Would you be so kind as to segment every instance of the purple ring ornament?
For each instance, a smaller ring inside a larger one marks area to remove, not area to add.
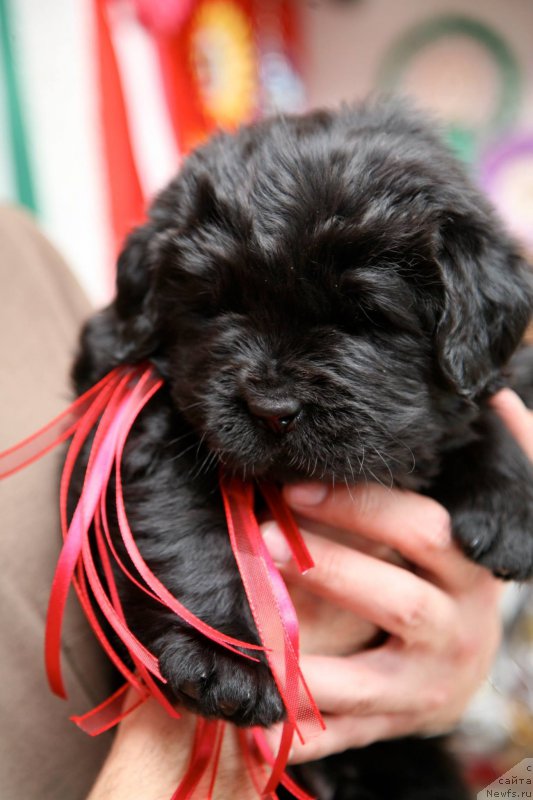
[[[481,187],[487,194],[515,233],[531,250],[533,246],[533,133],[525,132],[506,137],[488,150],[480,160],[478,164],[478,181]],[[522,215],[518,220],[502,195],[500,181],[506,169],[515,162],[526,159],[530,160],[532,165],[531,214],[531,221],[524,222]]]

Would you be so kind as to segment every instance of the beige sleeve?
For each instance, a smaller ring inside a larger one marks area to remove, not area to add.
[[[0,799],[5,800],[76,800],[85,798],[109,746],[109,735],[93,739],[80,732],[69,720],[69,714],[82,713],[110,694],[110,670],[73,597],[70,602],[66,621],[63,652],[63,666],[69,698],[68,703],[51,695],[46,682],[43,658],[44,624],[49,590],[60,545],[58,521],[58,481],[61,453],[56,451],[0,484]],[[0,451],[30,434],[67,406],[71,397],[68,375],[81,323],[90,311],[89,304],[64,262],[23,211],[5,207],[0,209]]]

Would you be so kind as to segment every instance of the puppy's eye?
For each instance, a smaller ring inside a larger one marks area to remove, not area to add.
[[[189,298],[188,305],[191,310],[198,315],[208,319],[216,317],[220,312],[220,308],[217,295],[210,289],[204,289],[203,291],[199,291]]]
[[[390,268],[384,269],[377,268],[349,270],[342,275],[340,283],[340,288],[349,308],[354,312],[354,324],[358,325],[371,323],[379,327],[388,327],[393,326],[412,333],[419,332],[420,328],[418,317],[415,306],[415,297],[408,286],[396,272]]]
[[[207,318],[211,318],[217,314],[219,309],[219,293],[215,282],[209,279],[192,274],[183,269],[175,270],[167,279],[161,290],[163,297],[174,304],[177,302],[184,312]]]
[[[183,286],[183,291],[181,295],[181,301],[190,312],[205,319],[213,319],[223,315],[243,313],[244,309],[243,299],[238,289],[234,287],[225,286],[222,280],[206,282],[197,280],[188,283],[187,287]]]

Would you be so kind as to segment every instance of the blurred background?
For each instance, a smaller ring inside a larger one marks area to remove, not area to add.
[[[95,304],[110,297],[115,251],[125,232],[142,217],[145,202],[173,175],[186,151],[218,126],[229,127],[277,109],[296,111],[354,100],[377,90],[403,91],[440,115],[447,126],[449,138],[526,245],[533,248],[533,233],[529,222],[533,206],[533,2],[523,0],[315,0],[0,0],[0,200],[15,200],[33,209],[49,236],[63,252]]]
[[[95,305],[106,303],[112,292],[115,254],[127,230],[142,220],[146,203],[175,172],[186,153],[218,127],[229,128],[277,110],[293,112],[354,101],[376,91],[402,92],[437,115],[451,144],[479,184],[489,194],[526,253],[533,253],[533,2],[528,0],[271,0],[0,0],[0,201],[26,205],[68,261]],[[533,595],[526,587],[515,589],[506,599],[507,638],[494,673],[473,704],[458,742],[474,786],[483,786],[522,758],[533,754]]]

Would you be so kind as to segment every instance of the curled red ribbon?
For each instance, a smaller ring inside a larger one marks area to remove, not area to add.
[[[159,688],[164,681],[157,659],[129,629],[114,579],[113,563],[139,588],[210,639],[244,658],[258,660],[242,650],[264,651],[287,712],[278,753],[274,757],[261,730],[239,732],[239,739],[250,775],[261,797],[273,798],[280,782],[300,800],[312,800],[284,773],[294,732],[304,741],[320,732],[325,726],[299,667],[298,622],[287,589],[263,542],[254,512],[254,485],[221,475],[220,484],[231,543],[262,645],[243,642],[212,628],[185,608],[156,577],[143,560],[128,522],[122,488],[121,463],[125,442],[136,419],[163,383],[150,365],[116,368],[40,431],[0,455],[0,477],[6,477],[26,466],[71,436],[60,485],[60,514],[63,543],[52,585],[48,609],[45,644],[45,661],[50,686],[55,693],[66,698],[61,669],[60,652],[63,618],[69,587],[73,585],[89,622],[102,647],[126,681],[116,693],[86,714],[71,718],[85,731],[93,736],[112,727],[151,696],[174,718],[180,715]],[[212,797],[226,723],[199,718],[188,769],[171,800]],[[275,485],[260,483],[259,488],[281,528],[301,572],[314,566],[299,530]],[[80,498],[68,523],[67,502],[73,471],[85,443],[94,432]],[[115,474],[115,498],[120,534],[130,563],[126,564],[118,555],[109,532],[106,504],[111,474]],[[96,605],[128,652],[135,669],[125,663],[99,624]],[[103,575],[101,580],[95,559],[99,561]],[[88,534],[94,530],[94,545]],[[130,686],[136,692],[125,695]]]

